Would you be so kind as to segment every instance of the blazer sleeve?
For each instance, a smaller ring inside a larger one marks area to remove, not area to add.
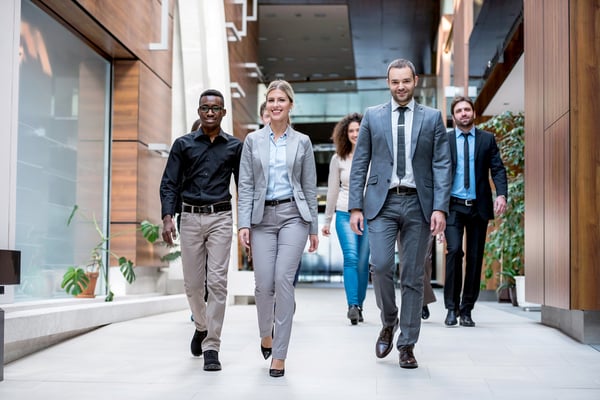
[[[325,216],[325,224],[330,225],[335,211],[339,193],[340,189],[340,174],[339,157],[335,153],[330,162],[328,180],[328,187],[326,203]]]
[[[301,183],[305,198],[310,210],[311,218],[309,234],[318,234],[318,214],[317,191],[317,179],[316,166],[312,144],[308,136],[304,135],[303,146],[305,152],[305,156],[302,165],[302,170]]]
[[[252,149],[253,139],[251,135],[248,135],[244,141],[241,154],[239,170],[238,195],[238,229],[251,227],[252,212],[254,195],[254,175],[252,167]]]
[[[491,134],[490,163],[490,171],[493,182],[498,196],[502,195],[508,198],[508,191],[507,176],[506,169],[501,158],[499,150],[497,143],[493,134]]]

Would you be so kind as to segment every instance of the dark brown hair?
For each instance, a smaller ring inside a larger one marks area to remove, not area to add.
[[[352,149],[352,144],[348,137],[348,131],[349,125],[353,122],[358,122],[360,125],[362,118],[362,114],[358,113],[352,113],[347,115],[335,125],[332,136],[332,139],[336,147],[336,153],[341,159],[345,159],[351,153]]]
[[[455,96],[451,103],[451,114],[454,115],[454,109],[456,105],[460,102],[465,102],[469,103],[472,109],[474,110],[474,103],[472,99],[466,96]]]

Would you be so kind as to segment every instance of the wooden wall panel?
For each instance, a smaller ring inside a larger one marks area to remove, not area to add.
[[[138,61],[122,60],[117,60],[113,65],[114,82],[113,85],[113,127],[112,132],[113,136],[113,140],[137,140],[138,133],[139,109],[139,103],[140,69]]]
[[[236,98],[232,98],[232,104],[233,112],[232,116],[234,132],[231,132],[237,137],[242,139],[253,129],[248,129],[248,125],[257,124],[259,120],[257,111],[258,107],[257,100],[257,87],[260,83],[258,77],[250,76],[255,70],[244,67],[246,63],[257,63],[258,57],[258,23],[244,18],[242,13],[243,9],[241,4],[235,4],[233,1],[225,0],[225,14],[227,22],[232,22],[236,27],[240,31],[246,30],[246,35],[242,37],[240,41],[232,41],[228,42],[229,61],[230,69],[230,82],[239,84],[245,93],[245,97]],[[250,0],[247,7],[247,16],[251,13],[252,7]]]
[[[561,118],[546,131],[544,143],[545,160],[544,165],[544,186],[545,206],[544,210],[545,230],[544,256],[545,264],[545,305],[565,309],[570,308],[570,226],[570,210],[569,125],[569,118],[568,114]]]
[[[571,118],[571,194],[571,305],[573,309],[600,310],[600,263],[598,263],[598,244],[600,240],[600,137],[598,133],[598,110],[600,110],[600,70],[598,63],[600,54],[600,0],[572,0],[570,10],[570,29],[571,45],[570,50]]]
[[[151,143],[163,143],[169,145],[171,144],[171,90],[169,86],[149,69],[143,63],[140,67],[139,106],[139,127],[137,139],[146,144]]]
[[[544,125],[546,129],[567,112],[569,108],[569,35],[569,22],[567,16],[569,11],[568,0],[545,0],[543,5],[544,53],[543,73],[544,79]]]
[[[525,0],[524,7],[525,105],[525,210],[525,258],[526,292],[528,301],[540,304],[544,303],[544,154],[540,145],[544,137],[543,102],[538,100],[544,98],[543,83],[543,74],[540,67],[543,63],[543,3],[535,0]]]
[[[168,50],[149,50],[149,43],[160,42],[161,28],[161,0],[143,0],[127,1],[125,5],[123,0],[71,0],[77,3],[101,25],[122,43],[134,56],[145,64],[170,86],[172,82],[172,55],[173,11],[175,0],[171,0],[169,5],[170,9]]]

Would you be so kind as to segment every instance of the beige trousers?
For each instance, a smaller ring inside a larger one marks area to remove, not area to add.
[[[220,339],[226,306],[227,290],[227,278],[232,238],[232,211],[225,211],[210,214],[182,213],[180,242],[185,291],[194,319],[196,329],[200,331],[207,330],[207,336],[202,345],[202,351],[211,350],[220,351]],[[205,278],[207,283],[208,297],[204,302],[205,290]]]

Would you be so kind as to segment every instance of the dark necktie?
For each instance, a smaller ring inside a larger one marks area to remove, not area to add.
[[[464,152],[463,156],[464,162],[464,188],[469,189],[470,185],[470,163],[469,144],[468,139],[470,132],[463,132],[462,134],[464,138]]]
[[[400,180],[404,177],[405,173],[405,117],[404,119],[405,112],[409,107],[401,106],[397,108],[399,115],[398,114],[397,133],[397,175]]]

